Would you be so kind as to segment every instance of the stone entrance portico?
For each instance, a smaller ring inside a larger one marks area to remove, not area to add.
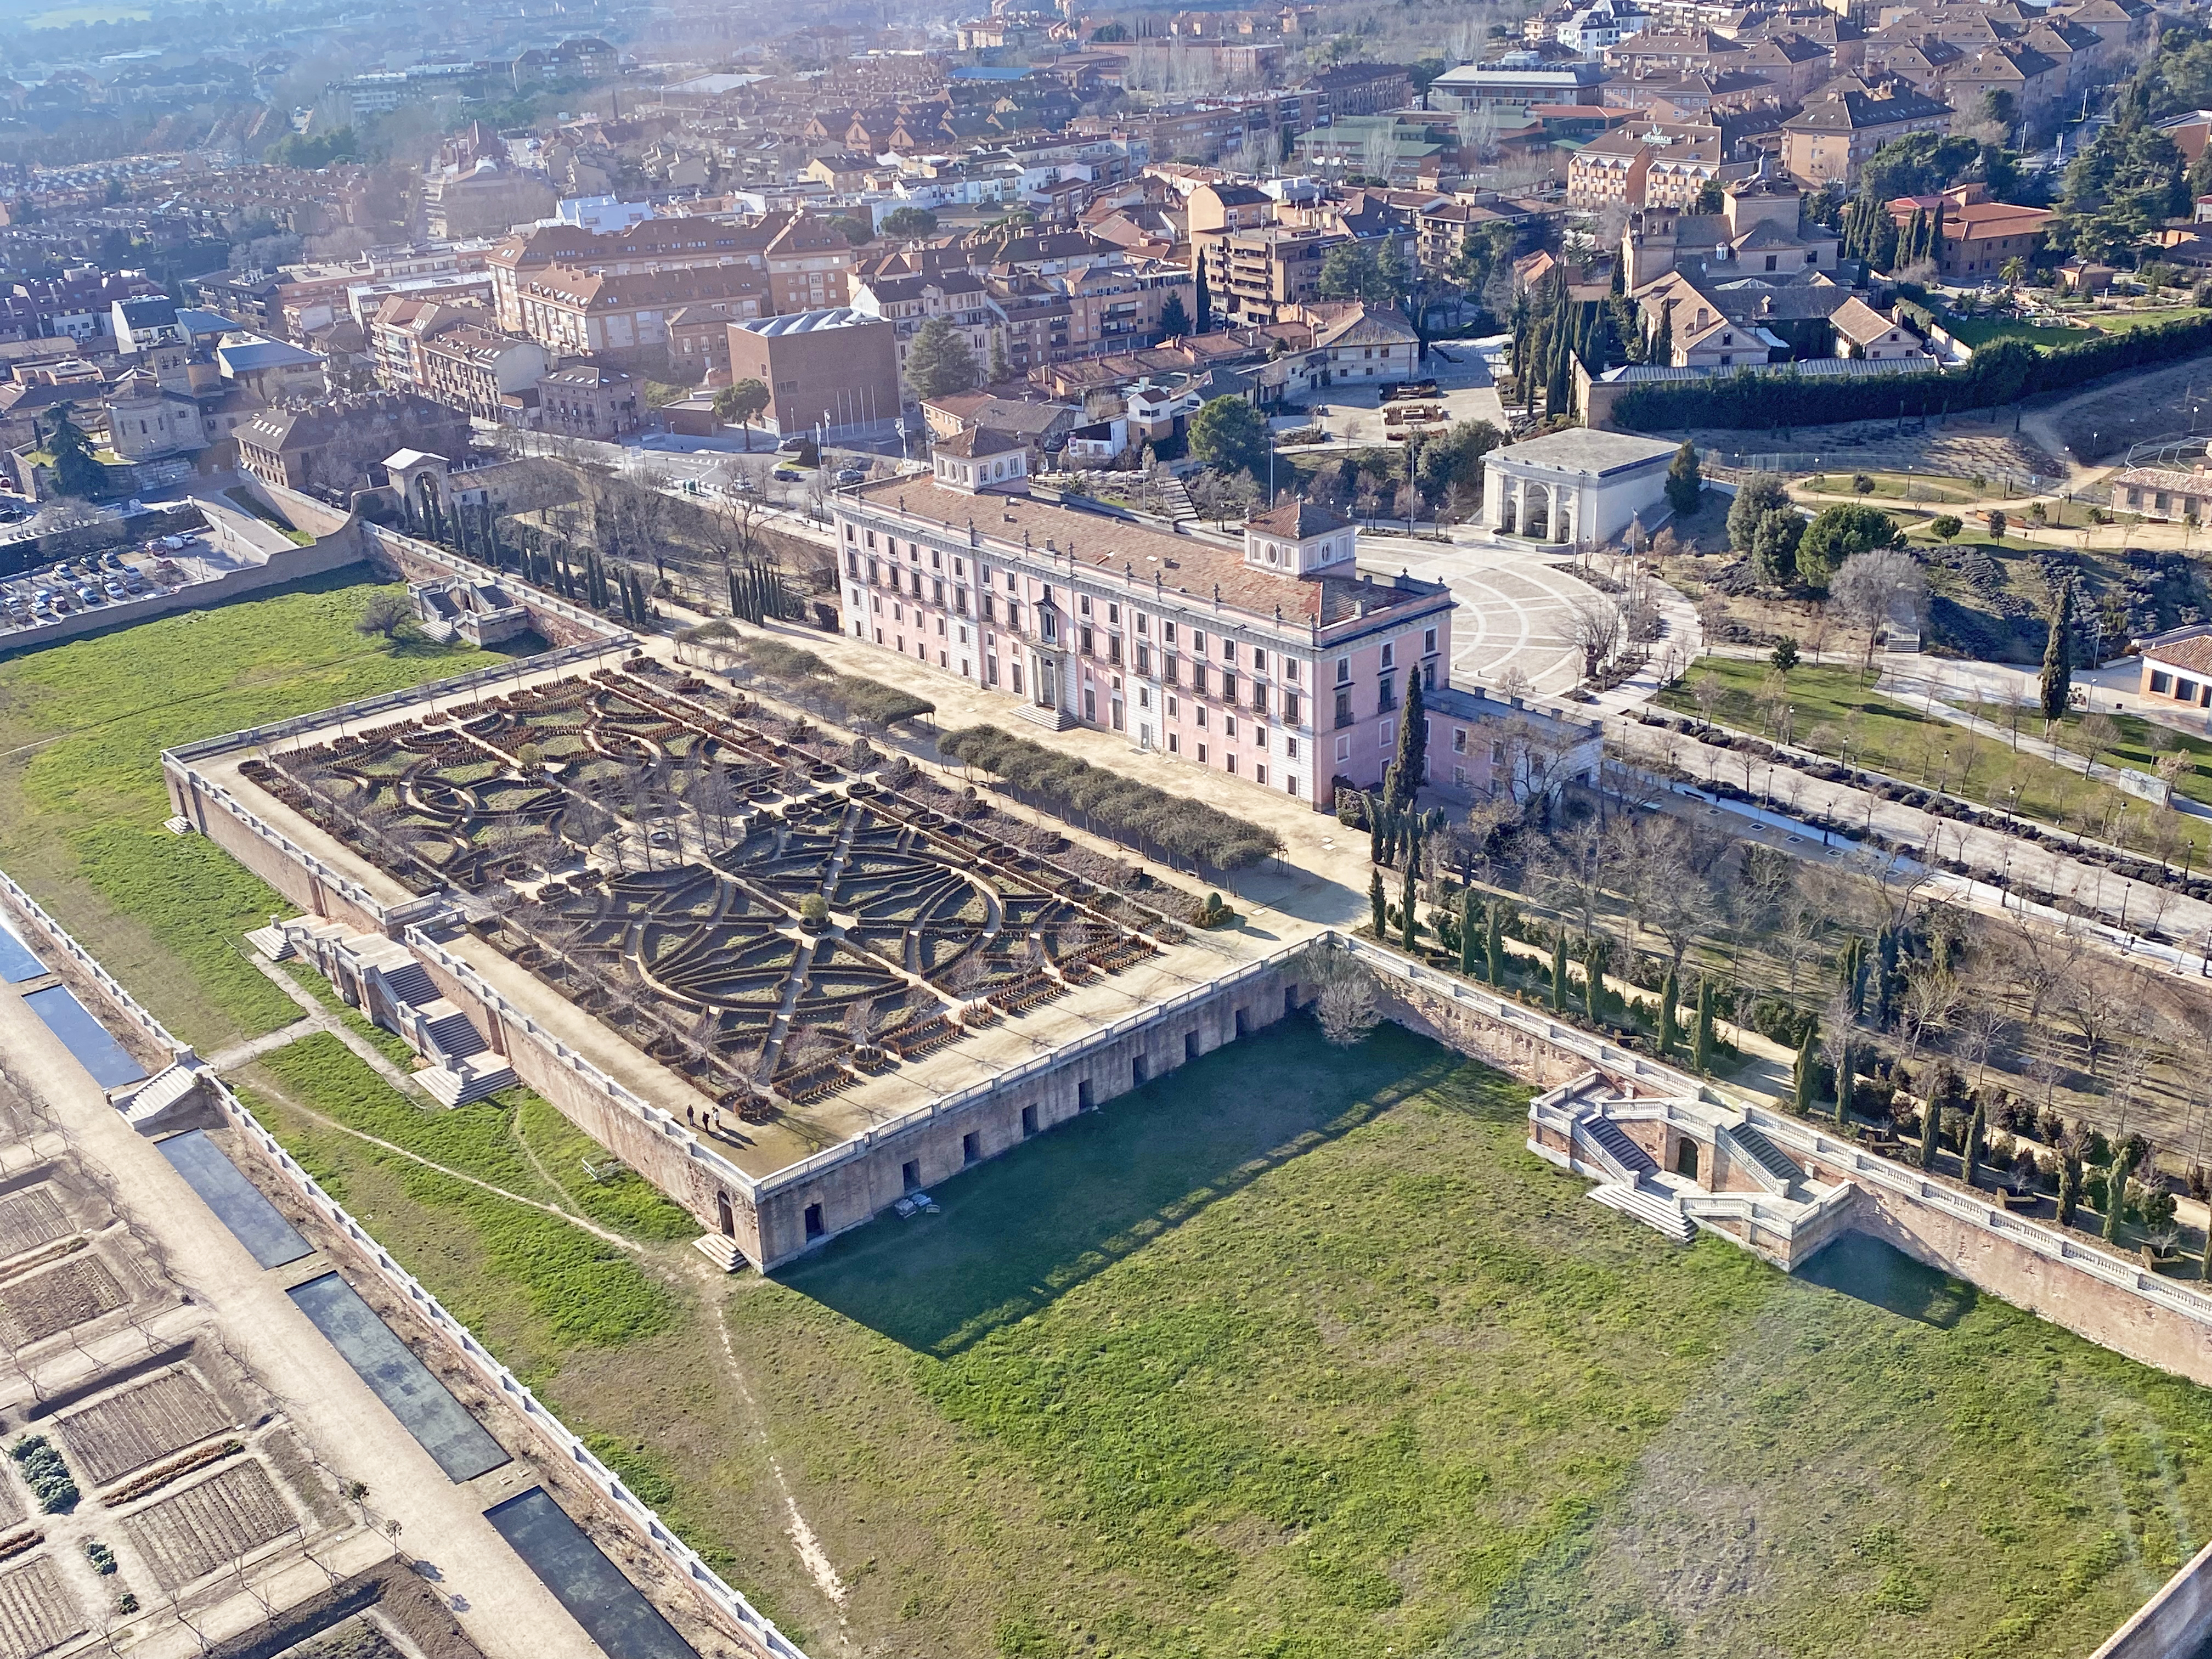
[[[1676,445],[1630,434],[1576,428],[1500,447],[1485,457],[1484,525],[1498,533],[1546,544],[1593,545],[1616,538],[1639,516],[1648,526],[1664,515],[1664,480]]]

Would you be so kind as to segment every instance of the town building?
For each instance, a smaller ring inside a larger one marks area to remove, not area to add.
[[[264,409],[236,429],[240,465],[264,483],[337,498],[374,482],[370,471],[398,449],[410,448],[437,453],[457,464],[468,455],[470,426],[467,415],[413,392],[393,392],[332,399],[306,406]]]
[[[2025,266],[2042,250],[2052,211],[1991,200],[1985,184],[1975,183],[1951,188],[1931,196],[1896,198],[1888,205],[1893,217],[1901,228],[1918,210],[1936,224],[1937,266],[1944,280],[1972,283],[1994,281],[2008,262],[2017,258]]]
[[[629,374],[619,369],[592,362],[574,362],[542,375],[537,382],[536,427],[539,430],[568,437],[611,441],[641,429],[645,416],[641,390]]]
[[[2199,623],[2172,629],[2141,641],[2137,647],[2141,660],[2138,694],[2146,699],[2190,708],[2212,709],[2212,623]],[[2168,488],[2161,493],[2148,480],[2134,486],[2138,495],[2164,495],[2168,501],[2188,500],[2192,511],[2200,514],[2212,503],[2212,479],[2201,471],[2193,474],[2160,475]],[[2174,476],[2190,480],[2186,485],[2175,486]]]
[[[1548,544],[1595,546],[1620,538],[1638,521],[1648,530],[1666,514],[1664,488],[1667,469],[1678,447],[1673,442],[1584,428],[1564,430],[1492,450],[1484,458],[1484,524],[1499,534]]]
[[[769,388],[771,399],[763,419],[770,428],[783,437],[819,429],[824,437],[887,437],[896,434],[903,407],[894,331],[889,321],[842,307],[734,323],[728,329],[730,369],[733,380],[757,378]]]
[[[1808,101],[1803,110],[1784,123],[1783,164],[1793,177],[1815,188],[1832,183],[1847,189],[1856,188],[1863,164],[1884,144],[1918,133],[1944,135],[1950,132],[1954,113],[1951,106],[1903,82],[1885,82],[1877,87],[1848,77]]]

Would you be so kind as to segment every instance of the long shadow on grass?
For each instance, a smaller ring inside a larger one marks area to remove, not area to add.
[[[1902,1317],[1945,1330],[1954,1328],[1976,1304],[1976,1290],[1911,1258],[1884,1241],[1856,1231],[1845,1232],[1796,1270],[1796,1278],[1876,1306]]]
[[[942,1213],[902,1219],[888,1212],[778,1274],[790,1286],[913,1350],[950,1354],[1033,1312],[1170,1228],[1279,1164],[1346,1133],[1401,1099],[1476,1068],[1396,1025],[1386,1024],[1352,1049],[1331,1048],[1310,1018],[1298,1018],[1224,1047],[931,1189]],[[1451,1091],[1475,1110],[1485,1109],[1491,1091]]]

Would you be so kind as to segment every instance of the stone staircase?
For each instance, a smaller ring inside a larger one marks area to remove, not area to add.
[[[1696,1237],[1697,1227],[1674,1197],[1657,1187],[1643,1184],[1632,1185],[1607,1182],[1593,1188],[1588,1195],[1593,1200],[1638,1220],[1679,1243],[1688,1243]]]
[[[745,1264],[745,1259],[738,1250],[734,1240],[719,1232],[709,1232],[694,1241],[694,1248],[725,1273],[733,1273]]]
[[[125,1121],[142,1134],[153,1134],[179,1125],[179,1121],[208,1103],[201,1087],[204,1070],[197,1059],[187,1057],[156,1073],[119,1104]]]
[[[248,943],[266,960],[271,963],[280,963],[295,954],[292,939],[281,924],[274,924],[248,932],[245,936]]]
[[[1633,1187],[1657,1172],[1657,1163],[1616,1124],[1604,1116],[1589,1116],[1577,1120],[1574,1129],[1577,1139],[1595,1154],[1595,1161],[1607,1169],[1616,1182]]]
[[[471,1104],[516,1084],[515,1072],[497,1056],[487,1052],[447,1061],[412,1074],[415,1082],[437,1103],[450,1108]]]
[[[1162,504],[1166,516],[1172,520],[1194,520],[1199,515],[1182,477],[1171,476],[1161,486]]]
[[[1018,718],[1055,732],[1069,730],[1079,723],[1073,713],[1064,708],[1042,707],[1026,699],[1017,710]]]
[[[1720,1131],[1734,1148],[1741,1152],[1753,1168],[1753,1177],[1780,1196],[1788,1197],[1804,1182],[1806,1173],[1760,1131],[1747,1123],[1725,1127]]]
[[[440,619],[433,619],[418,623],[419,631],[422,637],[438,644],[448,644],[459,636],[453,623]]]

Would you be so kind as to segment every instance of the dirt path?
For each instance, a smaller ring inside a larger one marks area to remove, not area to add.
[[[838,1613],[838,1644],[842,1650],[853,1651],[845,1614],[850,1592],[799,1506],[794,1493],[771,1443],[766,1420],[744,1370],[728,1330],[726,1304],[732,1281],[701,1261],[701,1272],[711,1275],[705,1291],[710,1303],[732,1385],[753,1426],[754,1434],[789,1519],[785,1531],[813,1583]]]
[[[564,1207],[513,1192],[354,1127],[307,1107],[264,1079],[256,1085],[290,1110],[325,1127],[354,1138],[510,1201],[535,1208],[559,1218],[611,1244],[641,1256],[649,1254],[642,1245],[610,1231]]]

